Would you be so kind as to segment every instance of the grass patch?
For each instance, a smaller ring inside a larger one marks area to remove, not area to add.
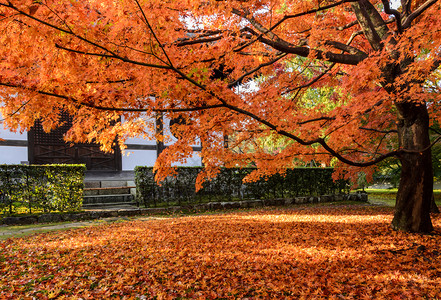
[[[73,223],[71,222],[55,222],[53,223],[44,223],[40,224],[20,225],[12,225],[8,226],[6,225],[0,226],[0,232],[10,231],[15,230],[23,230],[31,228],[37,228],[44,227],[61,225],[69,223]]]
[[[365,190],[368,194],[368,198],[370,203],[381,204],[388,206],[395,206],[397,190],[397,188],[393,188],[395,189],[365,189]],[[441,190],[434,190],[433,192],[435,200],[435,204],[436,203],[438,207],[441,207]]]
[[[77,225],[79,226],[75,226],[60,228],[43,228],[39,229],[37,228],[30,230],[26,230],[6,231],[0,231],[0,241],[5,240],[11,238],[20,238],[25,237],[36,234],[40,234],[58,231],[64,231],[66,230],[79,228],[86,227],[83,225]]]
[[[113,217],[111,218],[99,219],[86,221],[68,222],[59,222],[36,224],[26,225],[0,226],[0,240],[2,240],[13,237],[15,238],[27,236],[32,234],[66,230],[90,226],[122,222],[134,219],[133,218],[121,217]]]
[[[37,216],[45,214],[58,214],[62,215],[64,214],[81,213],[85,211],[83,210],[69,211],[62,212],[58,211],[47,211],[45,212],[41,210],[40,211],[36,210],[35,212],[33,209],[32,213],[29,213],[29,210],[23,209],[19,209],[19,210],[12,212],[14,213],[10,213],[7,211],[3,210],[0,214],[0,218],[9,217],[20,217],[33,216]]]

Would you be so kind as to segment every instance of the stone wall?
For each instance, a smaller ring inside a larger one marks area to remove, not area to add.
[[[1,221],[2,224],[9,225],[19,225],[41,223],[47,223],[73,221],[91,220],[110,217],[127,216],[152,215],[186,212],[198,212],[222,210],[233,209],[241,209],[277,206],[286,206],[300,204],[320,203],[344,201],[349,201],[368,202],[368,197],[366,193],[353,193],[355,194],[333,195],[328,195],[309,197],[303,197],[257,200],[250,200],[231,202],[213,202],[184,206],[177,206],[161,208],[141,208],[127,209],[108,211],[94,211],[74,213],[54,214],[43,214],[31,216],[4,217]]]

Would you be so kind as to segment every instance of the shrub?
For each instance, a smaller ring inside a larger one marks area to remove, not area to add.
[[[222,168],[217,177],[210,181],[205,182],[202,189],[196,193],[195,188],[196,177],[203,167],[179,167],[176,177],[169,177],[158,185],[154,179],[153,168],[138,166],[135,170],[135,178],[137,189],[137,201],[147,206],[168,205],[172,204],[195,203],[214,201],[229,201],[251,199],[274,198],[287,198],[299,196],[313,196],[348,192],[348,182],[342,180],[334,182],[332,178],[333,168],[301,168],[287,169],[284,175],[276,174],[251,183],[243,183],[243,178],[254,170],[253,168]]]
[[[83,195],[83,187],[84,173],[86,169],[85,165],[0,165],[0,211],[10,213],[10,214],[25,210],[30,213],[37,211],[49,212],[54,211],[75,211],[80,209],[82,205]]]

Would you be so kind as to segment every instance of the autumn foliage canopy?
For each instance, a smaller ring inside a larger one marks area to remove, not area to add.
[[[74,125],[65,138],[70,141],[97,141],[108,151],[116,139],[123,147],[124,139],[133,136],[166,139],[170,137],[156,136],[153,119],[162,113],[171,119],[180,117],[186,120],[176,127],[180,139],[162,153],[156,164],[159,180],[170,173],[169,165],[174,161],[182,161],[192,153],[191,143],[200,142],[205,169],[199,179],[214,177],[219,166],[248,166],[253,163],[259,168],[251,177],[283,171],[284,168],[314,160],[327,165],[350,165],[355,168],[339,168],[348,177],[362,167],[368,167],[389,157],[398,157],[403,165],[403,172],[418,170],[408,182],[422,182],[420,191],[400,188],[399,202],[423,209],[424,225],[402,224],[398,215],[396,226],[415,231],[430,231],[427,209],[431,196],[430,138],[428,126],[437,125],[440,118],[439,74],[441,37],[441,3],[435,0],[417,0],[387,1],[348,0],[336,1],[196,1],[130,0],[110,1],[0,0],[0,96],[5,123],[10,129],[24,131],[41,118],[46,131],[59,126],[58,112],[67,111],[74,117]],[[406,212],[403,220],[409,219],[410,213]],[[228,148],[223,142],[228,136]],[[369,176],[373,170],[365,169]]]

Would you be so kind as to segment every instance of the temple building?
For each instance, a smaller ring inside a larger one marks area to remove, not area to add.
[[[45,133],[40,123],[36,122],[35,126],[28,132],[22,134],[9,131],[0,122],[0,158],[0,164],[85,164],[89,172],[97,172],[116,173],[134,170],[135,166],[153,166],[159,154],[168,144],[164,145],[162,142],[140,139],[142,138],[131,138],[126,141],[127,146],[123,154],[117,146],[112,153],[105,153],[100,150],[99,145],[90,143],[72,144],[64,142],[63,135],[69,130],[71,123],[70,117],[66,114],[62,116],[64,125],[49,133]],[[201,149],[199,145],[193,145],[193,156],[189,158],[184,166],[201,166],[201,160],[199,153]],[[166,118],[161,118],[161,123],[159,127],[167,134],[172,136],[169,129],[172,122]]]

